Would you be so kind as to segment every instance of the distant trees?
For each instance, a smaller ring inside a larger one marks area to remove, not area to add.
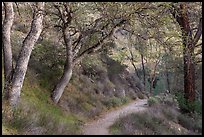
[[[2,33],[3,39],[2,37],[4,54],[4,61],[5,81],[5,87],[4,91],[6,99],[8,99],[10,103],[10,105],[14,107],[17,105],[20,95],[23,84],[23,83],[27,69],[28,64],[32,50],[41,33],[42,29],[43,15],[45,2],[41,2],[35,3],[35,7],[33,12],[33,16],[30,30],[28,34],[24,40],[22,44],[22,47],[15,67],[13,69],[12,62],[12,52],[11,48],[12,46],[10,40],[10,33],[14,18],[13,3],[9,2],[4,2],[5,16]]]

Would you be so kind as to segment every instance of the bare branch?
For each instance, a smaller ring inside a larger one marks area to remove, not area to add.
[[[200,63],[202,63],[202,59],[197,61],[194,63],[197,65]]]
[[[54,7],[57,9],[58,13],[54,15],[57,15],[60,19],[61,21],[62,19],[63,23],[65,23],[65,19],[61,10],[59,6],[60,5],[54,4]]]
[[[200,50],[196,53],[193,55],[196,56],[200,54],[202,54],[202,49]]]
[[[191,44],[196,45],[202,34],[202,18],[200,18],[199,25],[198,24],[198,29],[194,37],[193,42],[193,43]]]
[[[195,45],[195,49],[196,48],[202,45],[202,43]]]
[[[98,50],[99,48],[100,50],[100,48],[106,39],[110,37],[110,35],[111,37],[113,33],[115,28],[122,25],[126,20],[121,20],[119,23],[115,24],[110,32],[105,36],[97,42],[97,43],[85,50],[80,54],[73,60],[74,63],[78,62],[82,57],[83,56],[86,54],[91,54]]]

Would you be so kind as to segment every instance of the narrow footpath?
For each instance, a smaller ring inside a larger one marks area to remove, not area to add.
[[[96,120],[86,123],[83,129],[83,134],[86,135],[110,135],[109,131],[109,127],[113,124],[114,124],[115,121],[121,117],[126,116],[126,115],[134,112],[138,112],[143,111],[147,109],[147,99],[143,99],[141,100],[137,100],[119,108],[117,110],[113,110],[104,114],[101,116]]]

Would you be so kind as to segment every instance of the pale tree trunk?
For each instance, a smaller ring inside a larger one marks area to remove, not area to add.
[[[143,72],[143,80],[144,88],[144,92],[146,89],[146,74],[144,64],[144,57],[142,53],[141,55],[141,59]]]
[[[18,58],[15,69],[13,75],[11,89],[9,93],[9,101],[11,105],[15,107],[17,105],[20,95],[23,84],[23,83],[27,69],[28,64],[32,50],[41,33],[42,29],[43,16],[44,4],[46,3],[42,2],[38,2],[37,4],[36,2],[36,9],[34,13],[33,18],[31,25],[31,29],[29,33],[23,42],[23,45]]]
[[[66,3],[65,2],[62,6],[66,8],[64,9],[58,5],[54,5],[57,10],[57,12],[55,15],[59,16],[58,17],[62,22],[62,24],[58,25],[56,25],[62,29],[62,33],[63,35],[66,48],[66,62],[65,62],[63,74],[56,86],[55,86],[53,91],[51,97],[54,103],[57,104],[59,101],[63,93],[65,88],[68,84],[72,76],[72,70],[75,64],[79,62],[85,55],[90,55],[94,53],[101,48],[104,42],[105,41],[110,37],[111,37],[114,32],[115,28],[123,24],[125,20],[121,20],[119,23],[115,24],[111,30],[107,35],[103,37],[95,44],[91,46],[83,51],[79,53],[79,50],[82,46],[79,38],[79,45],[75,45],[78,47],[73,48],[73,44],[71,41],[71,37],[68,29],[71,22],[72,18],[71,10],[68,9],[70,9]],[[66,11],[67,14],[65,15],[63,11]]]
[[[57,104],[63,93],[65,88],[68,84],[72,76],[73,60],[73,55],[71,41],[70,35],[66,30],[65,28],[64,30],[61,31],[63,31],[63,35],[66,47],[66,60],[64,68],[63,74],[59,81],[55,87],[52,94],[52,100],[53,100],[55,104]]]
[[[169,73],[167,66],[167,64],[165,64],[165,67],[166,71],[165,69],[166,73],[166,78],[167,84],[167,88],[169,92],[167,93],[170,93],[170,86]]]
[[[55,104],[57,104],[63,93],[65,88],[68,84],[72,76],[72,69],[71,65],[66,63],[64,68],[64,72],[62,76],[57,85],[56,85],[52,94],[52,99]]]
[[[14,17],[13,3],[11,2],[4,2],[3,5],[4,3],[5,16],[2,28],[2,41],[3,47],[4,65],[4,79],[5,83],[4,88],[4,96],[7,100],[8,98],[8,94],[9,86],[11,79],[13,67],[12,62],[12,52],[10,36],[12,25],[13,25]]]

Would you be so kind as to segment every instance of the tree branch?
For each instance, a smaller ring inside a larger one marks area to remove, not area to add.
[[[202,34],[202,19],[201,17],[198,25],[198,29],[194,37],[192,45],[193,44],[195,46],[200,38]]]
[[[198,56],[196,55],[202,54],[202,50],[199,50],[198,52],[193,55],[196,56]]]
[[[73,61],[75,63],[79,61],[80,60],[82,59],[85,54],[89,54],[93,53],[99,49],[107,38],[108,38],[114,33],[114,29],[117,27],[121,26],[126,20],[122,19],[124,20],[122,20],[118,23],[114,25],[111,31],[105,36],[97,42],[97,43],[85,50],[76,57]]]
[[[196,45],[195,44],[195,48],[201,46],[203,44],[201,43]]]

